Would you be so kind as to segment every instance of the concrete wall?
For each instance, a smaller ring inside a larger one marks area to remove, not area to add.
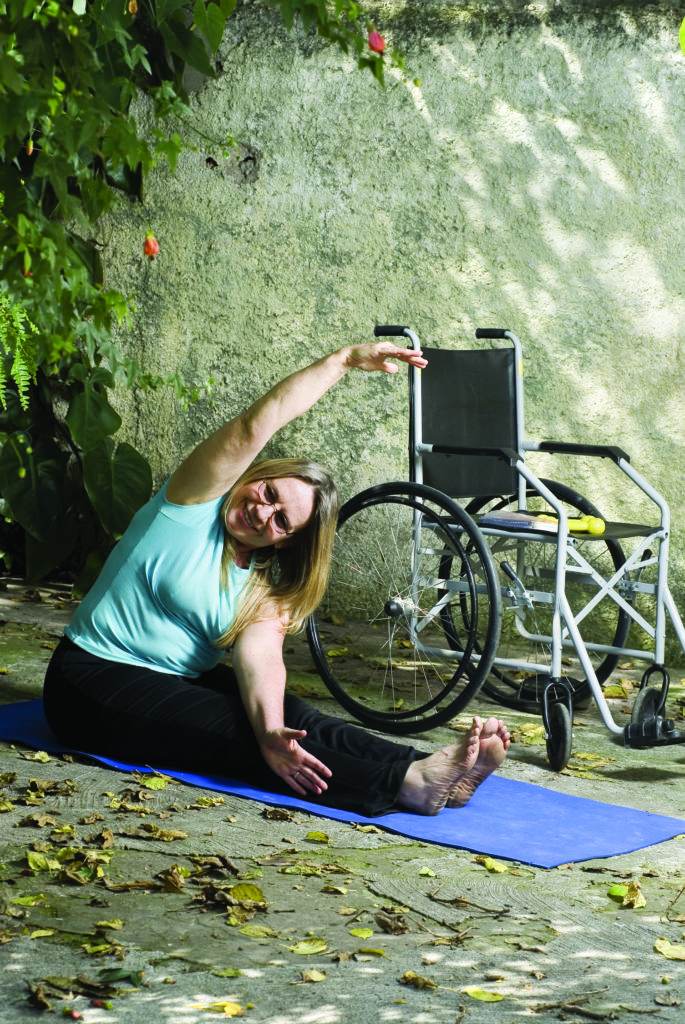
[[[232,20],[220,52],[223,72],[193,96],[194,128],[216,138],[231,132],[242,144],[228,160],[186,128],[183,133],[201,148],[181,158],[176,176],[161,170],[150,177],[144,208],[126,204],[103,226],[110,282],[134,297],[138,311],[125,343],[149,369],[179,370],[193,383],[213,375],[220,383],[212,397],[183,415],[171,394],[139,401],[119,396],[126,434],[147,453],[158,481],[191,446],[287,372],[350,340],[368,339],[375,321],[411,324],[427,346],[468,347],[477,324],[511,327],[524,342],[528,433],[532,436],[619,443],[671,502],[674,520],[673,584],[685,605],[685,500],[681,480],[685,308],[682,251],[684,217],[685,63],[676,39],[683,9],[676,3],[489,2],[375,4],[377,25],[404,52],[414,86],[389,73],[385,92],[342,55],[301,33],[289,34],[257,3],[243,3]],[[345,497],[369,483],[406,476],[406,381],[358,374],[350,376],[311,413],[283,431],[270,447],[277,454],[307,452],[332,467]],[[612,466],[546,459],[536,463],[542,471],[576,485],[609,514],[628,517],[644,513]],[[152,265],[139,255],[146,226],[156,231],[163,253]]]

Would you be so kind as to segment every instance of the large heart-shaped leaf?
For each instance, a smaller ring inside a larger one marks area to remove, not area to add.
[[[69,456],[55,445],[49,442],[39,442],[36,448],[31,445],[29,436],[21,431],[10,434],[0,452],[0,493],[9,504],[13,518],[37,541],[47,542],[58,531],[65,514],[66,503],[65,496],[66,466]]]
[[[149,499],[152,489],[152,477],[149,464],[137,450],[125,442],[120,443],[114,452],[114,442],[108,437],[85,452],[83,459],[84,483],[89,498],[106,530],[116,538],[123,534],[135,512]]]
[[[106,437],[116,432],[120,428],[122,420],[109,403],[106,395],[99,389],[104,386],[111,386],[111,373],[99,367],[84,383],[83,389],[72,396],[66,417],[66,421],[74,441],[86,452],[97,445]]]

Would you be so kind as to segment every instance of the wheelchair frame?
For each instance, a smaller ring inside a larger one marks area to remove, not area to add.
[[[613,734],[623,737],[626,745],[643,747],[685,741],[672,722],[661,717],[668,689],[668,675],[664,667],[666,619],[667,615],[685,652],[685,630],[668,585],[670,511],[666,500],[631,466],[629,456],[618,447],[529,440],[524,437],[524,404],[521,342],[512,331],[503,329],[477,329],[477,339],[506,339],[514,348],[517,450],[487,447],[479,448],[426,443],[422,440],[421,371],[410,366],[410,479],[422,485],[424,454],[467,455],[493,455],[506,460],[517,473],[519,509],[526,510],[528,486],[545,499],[558,515],[557,533],[541,533],[482,525],[478,527],[485,537],[525,541],[518,546],[518,574],[510,571],[511,586],[501,588],[502,597],[513,607],[517,631],[525,640],[551,646],[550,664],[495,658],[492,665],[549,675],[551,685],[563,686],[561,657],[565,648],[574,648],[604,724]],[[602,577],[578,550],[563,504],[525,463],[525,453],[534,451],[608,458],[659,508],[660,521],[650,534],[637,538],[636,547],[609,579]],[[589,651],[618,655],[651,663],[642,680],[641,690],[647,687],[651,673],[658,671],[662,679],[661,692],[652,705],[653,714],[623,727],[615,723],[589,655]],[[583,620],[605,597],[613,601],[654,640],[653,651],[586,642],[579,629]],[[521,579],[523,552],[526,543],[557,544],[553,591],[528,590]],[[579,612],[572,611],[565,591],[567,574],[592,579],[599,589]],[[552,635],[529,633],[523,624],[522,610],[538,602],[552,605]],[[416,351],[422,348],[418,336],[409,327],[376,326],[375,336],[405,336]],[[654,625],[634,608],[630,598],[640,592],[655,597]],[[419,651],[458,659],[459,652],[422,645],[416,629],[418,623],[414,615],[412,634]],[[656,564],[657,583],[643,582],[628,576]],[[450,592],[466,586],[458,581],[438,580],[435,585]],[[543,699],[543,718],[550,733],[549,685]],[[421,524],[416,521],[414,559],[418,556]],[[572,716],[571,692],[566,686],[568,710]],[[439,611],[440,601],[430,612],[432,618]],[[658,544],[656,556],[649,547]]]

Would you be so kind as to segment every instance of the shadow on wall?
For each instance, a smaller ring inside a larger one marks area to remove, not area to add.
[[[528,427],[534,435],[624,442],[646,472],[656,467],[665,488],[676,467],[684,436],[681,416],[683,375],[678,345],[685,323],[682,264],[675,256],[684,221],[683,130],[682,86],[685,62],[676,42],[680,15],[673,4],[547,4],[548,16],[542,21],[529,12],[512,17],[513,4],[427,5],[422,51],[409,50],[409,62],[426,70],[425,84],[406,86],[424,130],[424,158],[432,186],[427,216],[451,218],[455,242],[445,244],[436,260],[445,277],[436,287],[453,295],[451,305],[460,311],[451,319],[460,339],[470,337],[473,326],[488,323],[512,327],[522,338],[527,356]],[[428,197],[415,194],[395,218],[400,242],[412,243],[411,232],[401,231]],[[410,39],[418,34],[418,18],[404,10],[392,24]],[[452,345],[454,335],[438,319],[431,325],[436,335]],[[428,63],[441,70],[439,84]]]

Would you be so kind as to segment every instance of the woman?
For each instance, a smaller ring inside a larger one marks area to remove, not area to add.
[[[384,342],[342,348],[284,379],[248,409],[199,444],[153,498],[138,511],[75,614],[48,666],[44,690],[45,713],[54,732],[67,744],[139,763],[211,771],[372,816],[403,807],[425,815],[465,803],[477,785],[503,761],[510,739],[503,722],[475,718],[466,740],[428,756],[318,712],[285,691],[286,675],[282,653],[284,635],[297,630],[323,597],[335,533],[337,498],[333,481],[321,467],[303,460],[253,461],[279,428],[307,411],[351,369],[396,373],[391,357],[421,368],[428,364],[421,354]],[[233,670],[218,662],[223,648],[233,646]]]

